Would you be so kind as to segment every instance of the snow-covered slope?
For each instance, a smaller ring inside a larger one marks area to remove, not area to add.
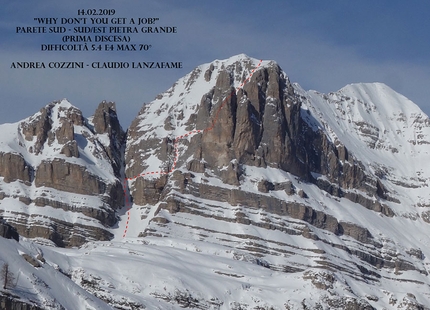
[[[16,297],[19,302],[37,306],[43,309],[66,309],[70,310],[74,309],[78,310],[85,309],[113,309],[75,283],[61,270],[57,264],[51,262],[45,263],[44,262],[42,249],[33,243],[22,240],[20,244],[13,240],[8,240],[0,237],[0,264],[9,264],[9,275],[14,278],[13,283],[16,287],[9,286],[5,289],[1,289],[1,295]],[[61,259],[57,259],[58,262],[68,261],[65,254]]]
[[[402,95],[397,93],[383,83],[369,83],[367,84],[355,84],[349,85],[336,92],[325,95],[315,91],[303,92],[298,85],[297,89],[308,99],[309,107],[321,125],[332,138],[343,142],[350,151],[357,154],[365,164],[372,163],[376,166],[385,166],[389,171],[390,177],[394,174],[399,177],[412,178],[421,174],[430,175],[430,170],[422,161],[428,156],[430,149],[430,122],[428,116],[421,111],[418,106]]]
[[[430,121],[427,115],[421,111],[417,105],[402,95],[397,93],[383,83],[369,83],[367,84],[354,84],[346,86],[337,92],[326,95],[313,91],[306,92],[296,84],[296,90],[304,99],[304,107],[309,110],[321,129],[325,131],[332,141],[339,141],[344,144],[351,153],[356,155],[367,170],[378,176],[385,186],[401,203],[393,206],[398,213],[410,214],[415,217],[420,217],[420,211],[427,213],[425,208],[421,209],[417,207],[430,205],[430,197],[428,193],[430,167],[426,164],[430,155]]]
[[[334,276],[327,270],[309,270],[305,273],[274,271],[264,266],[264,262],[241,251],[211,243],[195,241],[185,242],[181,239],[164,239],[163,245],[158,241],[154,245],[151,238],[133,243],[91,242],[78,249],[62,249],[38,245],[23,239],[20,243],[0,238],[0,262],[9,264],[11,273],[15,276],[15,288],[10,287],[2,292],[20,296],[20,302],[37,305],[43,309],[177,309],[185,308],[200,309],[286,309],[299,309],[303,307],[329,309],[370,309],[370,303],[379,308],[391,308],[395,305],[403,309],[427,301],[420,296],[428,296],[426,289],[416,282],[405,282],[399,285],[384,279],[380,282],[381,289],[371,283],[365,284],[353,281],[350,277]],[[336,296],[343,296],[342,301],[336,300]]]

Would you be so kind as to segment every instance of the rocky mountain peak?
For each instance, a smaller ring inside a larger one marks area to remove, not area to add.
[[[307,181],[315,182],[312,173],[325,175],[336,188],[351,188],[359,186],[367,189],[367,183],[377,184],[376,178],[365,173],[360,165],[355,163],[354,158],[339,141],[335,145],[323,131],[315,131],[311,123],[302,117],[302,104],[300,97],[281,68],[274,61],[259,61],[242,54],[222,61],[218,60],[198,67],[151,103],[144,106],[129,130],[126,159],[128,163],[128,175],[135,176],[146,170],[166,170],[173,165],[174,138],[188,131],[200,130],[201,134],[194,135],[189,139],[178,142],[179,152],[176,165],[187,167],[190,171],[201,173],[208,169],[224,182],[233,185],[239,185],[244,175],[246,166],[278,168],[291,173]],[[343,165],[344,160],[349,160],[353,167]],[[145,165],[150,157],[153,165]],[[141,158],[134,162],[131,156]],[[372,191],[372,195],[377,193],[376,187]]]
[[[116,109],[116,106],[114,102],[110,102],[103,101],[99,105],[90,121],[92,124],[95,132],[104,145],[108,156],[113,163],[115,174],[119,177],[123,162],[123,148],[126,135],[119,122]]]
[[[181,231],[183,238],[195,238],[194,232],[202,236],[207,224],[233,243],[235,227],[224,224],[232,222],[261,227],[273,227],[293,235],[298,234],[313,240],[325,240],[324,233],[344,240],[354,240],[379,252],[382,245],[377,232],[367,222],[378,218],[395,218],[403,215],[400,210],[403,197],[398,195],[396,186],[375,165],[375,159],[362,154],[370,147],[361,143],[377,129],[359,129],[362,123],[371,124],[382,133],[388,133],[388,123],[380,117],[379,107],[388,108],[386,103],[394,98],[383,92],[383,85],[352,85],[336,93],[324,94],[303,91],[298,84],[291,84],[288,77],[275,62],[256,60],[243,55],[224,60],[218,60],[198,67],[150,103],[144,105],[128,132],[126,152],[126,174],[134,204],[140,206],[141,214],[152,214],[145,229],[141,231],[141,236],[167,236],[174,232]],[[283,217],[300,221],[306,227],[300,232],[286,229]],[[256,234],[253,238],[260,240],[253,254],[270,251]],[[359,141],[348,137],[350,130],[360,132]],[[211,215],[225,227],[219,231],[212,222]],[[357,254],[360,261],[372,264],[371,258]],[[357,220],[354,216],[355,212],[366,214],[366,220]],[[256,213],[266,211],[262,224]],[[372,96],[371,91],[377,91],[382,97]],[[345,214],[344,205],[352,208]],[[353,141],[363,146],[358,150]],[[382,263],[394,267],[387,260]]]
[[[118,132],[122,131],[117,115],[116,106],[114,102],[110,102],[102,101],[99,105],[95,112],[94,117],[93,115],[92,121],[94,125],[94,129],[96,133],[101,134],[106,133],[110,135],[114,135]]]
[[[82,112],[64,99],[47,105],[34,115],[18,123],[1,125],[3,134],[0,138],[0,145],[8,146],[1,148],[0,159],[1,164],[0,174],[3,178],[0,182],[2,200],[18,199],[21,203],[31,208],[14,218],[5,218],[16,227],[19,233],[29,237],[43,236],[61,246],[79,245],[89,239],[109,239],[112,235],[105,228],[116,224],[115,210],[123,205],[123,191],[119,177],[122,163],[122,145],[125,134],[122,130],[117,119],[114,104],[103,103],[96,112],[97,130],[104,129],[98,133],[89,120],[83,117]],[[55,209],[48,217],[52,227],[47,227],[31,220],[42,209]],[[8,215],[13,216],[15,211]]]
[[[65,99],[62,100],[50,103],[34,115],[21,122],[20,125],[21,132],[25,140],[30,142],[28,145],[28,151],[37,155],[41,154],[45,147],[53,147],[54,143],[58,145],[64,145],[60,152],[68,157],[79,157],[77,144],[74,138],[74,126],[84,126],[84,119],[80,110],[73,106]]]

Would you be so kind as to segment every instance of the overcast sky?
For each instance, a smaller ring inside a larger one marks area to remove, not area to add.
[[[327,92],[335,91],[350,83],[361,82],[382,82],[409,98],[430,115],[430,17],[430,1],[365,0],[357,1],[332,0],[328,1],[286,0],[261,1],[141,0],[114,1],[104,0],[93,1],[87,0],[62,1],[56,0],[0,0],[0,34],[1,38],[0,57],[0,86],[1,102],[0,123],[17,121],[33,114],[49,102],[65,98],[83,111],[85,116],[91,116],[101,100],[116,101],[119,118],[126,129],[144,103],[150,102],[157,94],[166,90],[179,78],[201,64],[243,53],[255,58],[276,60],[293,82],[297,82],[304,88]],[[110,52],[54,52],[40,51],[40,44],[61,42],[62,34],[16,34],[16,27],[38,26],[34,17],[77,17],[77,9],[112,8],[116,10],[115,17],[134,18],[158,17],[157,26],[177,26],[177,34],[137,34],[131,36],[133,43],[152,44],[150,51]],[[82,61],[86,63],[113,61],[178,61],[183,63],[183,69],[167,70],[109,69],[11,69],[11,62],[25,62],[37,61],[47,63],[51,61]]]

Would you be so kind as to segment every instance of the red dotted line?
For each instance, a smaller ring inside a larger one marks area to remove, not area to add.
[[[218,120],[219,115],[221,110],[227,103],[231,98],[235,92],[233,90],[229,96],[225,98],[220,106],[217,110],[211,126],[203,130],[194,130],[187,133],[183,135],[176,137],[174,141],[174,152],[175,154],[173,164],[170,170],[164,171],[153,171],[140,174],[136,176],[124,179],[123,184],[125,200],[125,204],[126,206],[130,205],[130,200],[127,194],[127,181],[137,179],[135,178],[151,175],[165,175],[173,172],[176,166],[179,155],[178,146],[178,142],[182,139],[195,134],[212,130]],[[251,78],[255,71],[260,67],[262,61],[261,59],[257,66],[251,72],[247,78],[236,88],[236,92],[240,90]],[[130,219],[130,208],[128,208],[126,226],[123,234],[123,238],[125,238],[127,233]]]
[[[127,217],[126,226],[123,234],[123,238],[127,237],[126,236],[126,235],[128,228],[130,220],[130,208],[128,208],[127,211]]]

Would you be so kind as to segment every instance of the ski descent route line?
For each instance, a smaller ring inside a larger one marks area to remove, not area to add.
[[[212,130],[218,120],[219,114],[221,110],[226,104],[232,96],[233,92],[224,99],[220,106],[215,113],[215,116],[210,127],[208,127],[202,130],[194,130],[187,133],[179,136],[174,139],[174,155],[175,153],[173,164],[170,170],[166,171],[152,171],[140,174],[136,176],[129,178],[125,177],[123,182],[123,186],[125,201],[125,206],[127,206],[127,217],[125,229],[123,234],[123,238],[125,238],[129,227],[130,219],[131,201],[127,192],[127,181],[131,180],[148,175],[163,175],[168,174],[173,172],[176,166],[179,155],[178,148],[178,144],[179,140],[198,133],[201,133]],[[236,93],[249,81],[256,70],[261,66],[262,60],[260,60],[257,66],[253,69],[249,75],[236,89]]]

